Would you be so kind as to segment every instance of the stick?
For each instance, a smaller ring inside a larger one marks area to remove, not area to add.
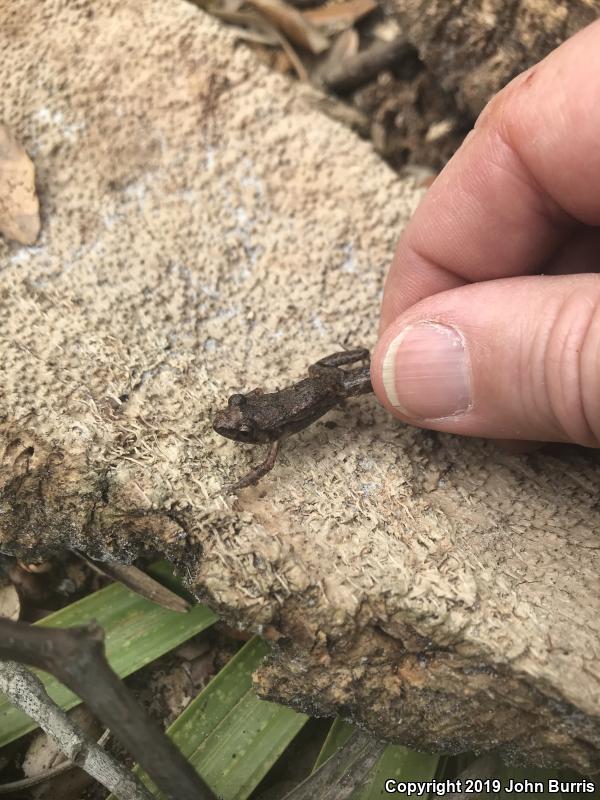
[[[67,760],[49,768],[43,772],[30,777],[7,783],[0,784],[0,796],[9,794],[20,793],[27,789],[46,782],[70,770],[79,767],[74,762]],[[103,748],[108,738],[110,733],[107,729],[96,743],[99,748]]]
[[[108,664],[104,651],[104,633],[96,624],[65,629],[37,627],[0,618],[0,658],[15,660],[50,672],[79,696],[91,710],[133,756],[169,800],[217,800],[213,793],[173,743],[146,714]]]
[[[52,701],[38,677],[22,665],[11,661],[0,661],[0,689],[14,705],[36,721],[49,737],[53,739],[69,760],[42,776],[31,778],[0,786],[0,794],[6,794],[29,787],[43,778],[51,777],[76,765],[80,767],[121,800],[152,800],[151,795],[132,773],[101,748],[98,744],[70,719],[64,711]]]
[[[342,93],[351,91],[366,83],[373,78],[380,72],[395,66],[409,57],[414,58],[416,53],[415,48],[404,40],[396,39],[391,42],[377,42],[364,51],[352,57],[345,59],[329,68],[321,77],[324,84],[331,90]]]

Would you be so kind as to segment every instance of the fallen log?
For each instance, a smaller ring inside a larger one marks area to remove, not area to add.
[[[340,714],[388,740],[445,752],[494,749],[518,762],[568,765],[589,773],[600,768],[599,466],[590,453],[510,455],[487,443],[412,429],[389,417],[373,396],[350,401],[286,443],[275,469],[257,486],[229,496],[222,487],[257,462],[257,452],[214,434],[211,417],[231,392],[281,386],[304,375],[306,366],[343,345],[370,347],[375,340],[381,286],[396,240],[421,194],[409,180],[399,180],[364,141],[317,111],[318,94],[267,72],[216,23],[187,3],[119,2],[64,4],[13,0],[0,9],[0,60],[5,81],[0,114],[35,163],[43,226],[35,248],[0,240],[0,551],[32,561],[67,546],[113,562],[157,549],[176,562],[196,593],[232,622],[273,640],[276,654],[255,678],[261,693],[315,714]]]

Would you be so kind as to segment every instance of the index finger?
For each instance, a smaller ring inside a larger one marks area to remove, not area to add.
[[[466,283],[536,273],[579,224],[600,225],[600,149],[598,145],[600,125],[600,20],[572,37],[538,64],[516,78],[490,102],[463,144],[432,185],[401,237],[386,283],[382,307],[381,326],[382,331],[402,312],[425,297]]]

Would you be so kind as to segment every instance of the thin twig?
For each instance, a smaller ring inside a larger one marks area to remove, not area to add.
[[[275,36],[257,31],[236,26],[231,25],[227,28],[237,40],[245,41],[272,47],[276,47],[279,43]]]
[[[299,9],[305,9],[312,8],[320,4],[320,0],[288,0],[289,4]]]
[[[345,102],[335,99],[333,95],[325,94],[319,96],[316,92],[314,97],[307,97],[308,102],[320,111],[328,116],[335,121],[340,122],[349,127],[360,135],[364,137],[368,136],[369,130],[369,121],[367,116],[355,107]]]
[[[36,721],[49,737],[53,739],[69,760],[66,765],[60,764],[53,772],[57,774],[74,766],[79,766],[121,800],[151,800],[151,795],[132,773],[99,746],[96,742],[68,717],[66,713],[52,701],[38,677],[21,664],[9,661],[0,661],[0,689],[14,705]],[[19,783],[23,789],[25,784],[30,786],[39,781],[39,775],[32,779],[27,779],[0,787],[0,794],[12,793],[17,790]],[[44,779],[50,776],[47,772]]]
[[[276,36],[282,48],[289,59],[296,73],[299,80],[303,82],[308,82],[309,78],[308,74],[300,58],[291,44],[284,35],[279,32],[274,26],[273,28],[273,35]]]
[[[256,12],[251,13],[235,11],[234,12],[216,8],[211,8],[210,13],[230,25],[230,29],[234,31],[237,37],[239,25],[244,29],[248,28],[248,34],[256,33],[259,36],[265,37],[262,43],[275,46],[279,43],[277,37],[273,35],[271,31],[267,29],[262,17],[259,17]],[[262,31],[255,31],[258,27]],[[236,28],[231,27],[236,25]]]
[[[65,629],[37,627],[0,618],[0,658],[16,660],[48,671],[80,697],[90,709],[132,755],[169,800],[216,800],[215,795],[172,742],[138,704],[107,662],[104,650],[104,633],[97,624]]]
[[[263,29],[265,36],[269,37],[269,41],[264,43],[279,45],[283,50],[287,56],[299,79],[304,82],[308,82],[309,78],[308,74],[300,58],[287,38],[278,29],[264,14],[257,12],[253,15],[243,12],[231,12],[215,9],[211,9],[211,14],[232,24],[237,24],[252,25]]]
[[[283,33],[278,30],[265,16],[260,15],[261,22],[263,23],[264,27],[278,42],[287,56],[295,71],[299,80],[303,82],[309,82],[309,77],[301,59],[290,42]]]
[[[362,52],[333,65],[319,77],[327,88],[337,92],[349,92],[366,83],[382,71],[394,67],[406,59],[416,57],[415,47],[399,37],[391,42],[378,41]]]

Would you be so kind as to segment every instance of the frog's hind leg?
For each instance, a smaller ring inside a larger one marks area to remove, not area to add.
[[[368,349],[364,348],[349,350],[334,353],[321,359],[315,363],[308,367],[308,372],[309,376],[314,377],[325,374],[330,374],[333,372],[338,372],[341,367],[361,361],[369,362],[370,357]]]
[[[274,467],[280,446],[280,440],[275,440],[270,447],[267,456],[263,462],[255,467],[236,482],[228,487],[232,491],[236,491],[242,488],[255,484]]]

